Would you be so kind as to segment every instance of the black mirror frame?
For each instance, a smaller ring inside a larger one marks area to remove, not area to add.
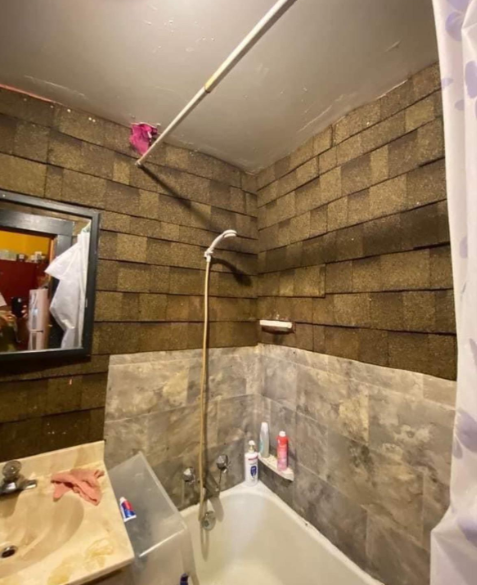
[[[91,220],[90,241],[90,246],[88,258],[88,262],[85,309],[82,346],[74,349],[64,349],[58,348],[42,350],[28,350],[17,352],[6,352],[0,353],[0,362],[24,360],[36,360],[44,358],[75,357],[87,357],[91,355],[93,336],[97,270],[100,212],[80,206],[72,205],[11,192],[0,190],[0,200],[36,208],[73,215]]]

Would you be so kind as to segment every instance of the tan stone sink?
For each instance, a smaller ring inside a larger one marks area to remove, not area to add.
[[[22,459],[22,472],[26,478],[38,480],[37,488],[0,498],[0,555],[8,547],[15,547],[15,553],[5,558],[0,558],[0,585],[79,585],[93,581],[130,564],[134,556],[108,475],[104,467],[104,442],[99,442]],[[70,492],[54,503],[51,476],[55,472],[79,467],[105,470],[105,475],[100,480],[102,491],[102,499],[98,507],[86,502],[77,495]]]
[[[9,546],[15,547],[16,551],[13,556],[0,560],[0,579],[21,571],[33,564],[42,561],[46,556],[56,552],[76,533],[81,524],[84,517],[84,508],[78,498],[71,494],[66,494],[59,502],[53,502],[52,498],[44,495],[39,495],[33,490],[0,499],[0,552]]]

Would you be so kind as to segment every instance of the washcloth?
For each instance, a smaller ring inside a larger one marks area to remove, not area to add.
[[[58,500],[67,492],[71,490],[85,500],[90,503],[97,506],[100,503],[102,495],[101,488],[98,479],[104,475],[104,471],[100,470],[80,469],[73,469],[69,471],[57,473],[52,477],[51,482],[55,485],[53,497],[54,501]]]
[[[142,123],[137,124],[132,124],[131,126],[130,143],[137,152],[142,155],[146,152],[155,138],[157,137],[158,133],[156,128],[148,124]]]

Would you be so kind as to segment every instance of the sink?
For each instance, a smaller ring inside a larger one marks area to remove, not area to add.
[[[23,493],[0,498],[0,553],[8,547],[16,547],[16,552],[12,556],[0,559],[0,580],[43,560],[47,556],[56,552],[69,541],[79,528],[84,516],[84,507],[78,497],[72,494],[66,494],[61,500],[54,502],[51,496],[38,494],[31,490]]]
[[[92,582],[123,568],[132,562],[134,555],[104,463],[104,442],[100,441],[21,459],[23,476],[37,482],[36,487],[22,492],[0,497],[0,585],[81,585]],[[54,487],[50,480],[54,473],[74,468],[101,469],[104,473],[100,480],[102,495],[101,502],[96,506],[80,498],[78,494],[67,492],[59,501],[53,502]]]

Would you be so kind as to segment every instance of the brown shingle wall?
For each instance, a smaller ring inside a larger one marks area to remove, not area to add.
[[[436,65],[421,72],[377,101],[355,110],[309,141],[294,153],[261,172],[258,178],[259,276],[259,318],[289,318],[296,322],[296,332],[289,336],[261,335],[264,342],[280,343],[348,358],[455,379],[456,369],[455,325],[446,195],[440,80]],[[318,279],[305,277],[306,271],[323,275]]]
[[[109,354],[194,348],[201,347],[204,268],[203,253],[217,233],[225,229],[235,228],[241,237],[231,241],[217,255],[222,261],[213,265],[210,285],[211,345],[217,347],[256,344],[257,210],[254,180],[229,164],[201,154],[167,145],[152,156],[146,173],[134,165],[136,156],[130,148],[128,128],[44,101],[0,89],[0,189],[96,208],[101,211],[101,225],[93,354],[90,360],[26,362],[22,364],[2,364],[0,375],[0,460],[27,455],[102,438]]]

